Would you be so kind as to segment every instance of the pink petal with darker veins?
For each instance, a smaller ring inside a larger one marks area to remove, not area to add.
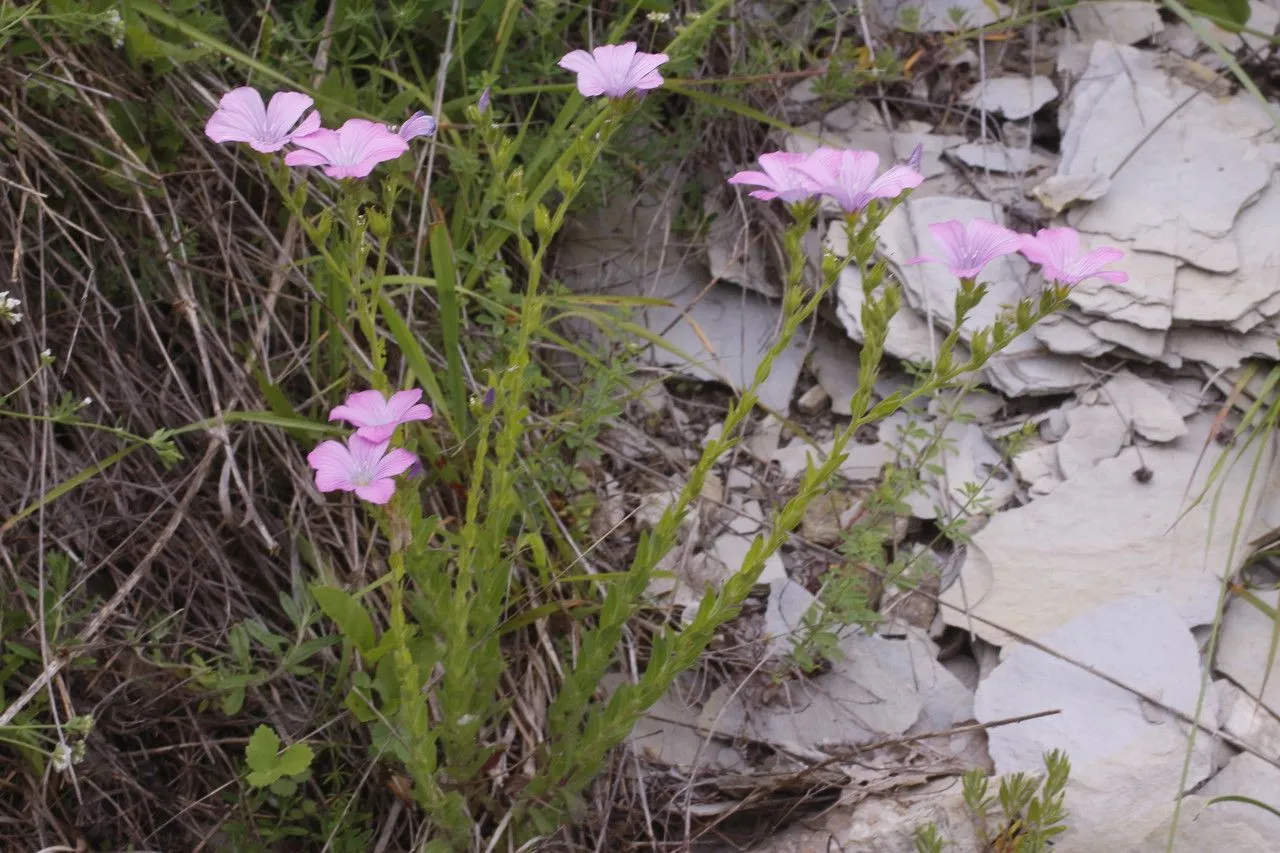
[[[251,87],[239,87],[228,92],[221,97],[218,108],[206,124],[205,133],[213,142],[222,143],[234,141],[247,142],[258,138],[262,131],[265,120],[265,108],[260,93]]]
[[[294,144],[315,154],[297,156],[299,152],[290,152],[285,158],[286,165],[320,165],[330,178],[362,178],[367,176],[378,163],[397,158],[409,148],[407,142],[383,124],[362,119],[350,119],[337,130],[324,129],[293,139]],[[322,161],[313,155],[321,155]]]
[[[395,485],[394,480],[384,479],[375,481],[367,485],[355,487],[353,490],[359,498],[377,505],[385,505],[394,494]]]
[[[436,120],[422,111],[417,111],[398,128],[397,134],[407,142],[420,136],[432,136],[436,131]]]
[[[590,52],[575,50],[565,55],[559,62],[559,66],[577,74],[577,88],[582,95],[590,97],[604,94],[611,98],[621,98],[633,92],[653,89],[662,85],[663,79],[656,69],[670,60],[667,55],[638,52],[635,41],[618,45],[601,45]]]
[[[946,265],[954,275],[962,279],[975,279],[986,265],[996,258],[1018,250],[1021,242],[1021,236],[1004,227],[983,219],[975,218],[965,225],[955,220],[929,224],[928,228],[943,251],[940,257],[922,256],[907,263],[930,261]]]
[[[402,448],[396,448],[389,451],[377,464],[375,471],[375,479],[384,479],[393,477],[403,473],[413,466],[417,461],[416,455]]]
[[[583,50],[575,50],[564,56],[559,62],[559,66],[577,74],[577,88],[582,95],[589,97],[598,96],[605,93],[608,83],[592,55]]]
[[[329,492],[337,490],[351,490],[355,485],[350,478],[353,462],[351,454],[345,445],[335,440],[328,440],[317,446],[307,457],[308,464],[316,471],[315,480],[318,491]]]
[[[220,99],[218,109],[206,124],[205,134],[215,142],[244,142],[259,152],[268,153],[279,150],[294,136],[313,131],[319,127],[319,114],[314,112],[307,116],[295,130],[294,126],[314,101],[311,97],[299,92],[281,92],[274,94],[269,105],[264,105],[261,95],[251,87],[240,87],[227,93]]]

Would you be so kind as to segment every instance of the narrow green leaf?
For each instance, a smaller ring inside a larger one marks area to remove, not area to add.
[[[456,439],[460,439],[459,425],[454,421],[454,414],[449,407],[424,350],[404,318],[386,296],[381,296],[379,300],[379,309],[415,380],[423,386],[435,412],[443,416],[448,423]]]
[[[1270,813],[1280,818],[1280,810],[1274,807],[1255,799],[1240,795],[1222,795],[1209,800],[1206,806],[1211,806],[1218,803],[1229,802],[1240,803],[1253,806]]]
[[[442,216],[429,225],[429,245],[440,310],[440,319],[446,362],[446,386],[449,405],[453,415],[451,419],[456,426],[466,423],[466,403],[465,380],[462,367],[461,336],[462,319],[458,297],[458,280],[453,246],[449,234],[446,222]]]
[[[336,624],[344,637],[348,639],[363,653],[372,649],[376,643],[375,630],[371,619],[360,602],[346,591],[332,587],[313,585],[311,590],[322,611]]]

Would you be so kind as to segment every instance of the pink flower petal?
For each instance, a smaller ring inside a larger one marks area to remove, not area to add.
[[[660,66],[669,62],[669,56],[664,53],[656,54],[640,53],[635,55],[627,79],[630,88],[638,90],[650,90],[660,87],[664,82],[662,77],[657,70]]]
[[[359,426],[383,422],[387,402],[382,393],[376,390],[367,390],[350,394],[345,402],[331,410],[328,420],[332,422],[336,420],[344,420],[354,425]]]
[[[298,137],[307,135],[318,131],[321,127],[321,117],[318,111],[314,110],[307,114],[290,135],[290,142]]]
[[[337,130],[321,130],[293,139],[294,144],[320,155],[325,159],[319,161],[315,156],[285,158],[288,165],[322,165],[326,175],[336,178],[362,178],[367,176],[377,164],[396,158],[408,149],[408,143],[383,124],[362,119],[350,119]]]
[[[322,166],[328,162],[327,157],[318,152],[305,150],[296,149],[285,154],[284,161],[285,164],[292,167],[305,166]]]
[[[397,135],[407,142],[420,136],[432,136],[436,131],[437,124],[435,119],[422,111],[417,111],[398,128]]]
[[[637,52],[636,42],[628,42],[620,45],[601,45],[590,52],[575,50],[565,55],[558,63],[561,67],[577,74],[577,88],[582,95],[590,97],[604,94],[612,98],[624,97],[634,91],[650,90],[662,85],[663,79],[656,68],[669,61],[668,55]]]
[[[1122,284],[1128,281],[1130,277],[1126,272],[1120,271],[1111,271],[1103,270],[1092,273],[1084,278],[1099,278],[1111,284]]]
[[[577,74],[577,88],[582,95],[588,97],[598,96],[604,93],[608,83],[592,55],[583,50],[575,50],[563,57],[558,64],[563,68]]]
[[[1040,229],[1035,235],[1021,235],[1019,249],[1028,260],[1041,266],[1041,274],[1048,281],[1071,286],[1075,285],[1086,279],[1095,277],[1114,284],[1123,283],[1129,279],[1125,272],[1102,269],[1107,265],[1123,258],[1124,252],[1113,247],[1100,247],[1081,256],[1079,233],[1070,227]]]
[[[225,94],[220,100],[218,109],[205,126],[206,135],[215,142],[244,142],[259,152],[268,153],[279,150],[296,134],[302,134],[318,129],[320,121],[318,113],[312,112],[295,130],[294,126],[314,101],[310,96],[297,92],[280,92],[273,95],[269,105],[264,105],[261,95],[251,87],[240,87]]]
[[[961,279],[975,279],[986,265],[996,258],[1020,250],[1021,236],[1006,228],[983,219],[975,218],[966,225],[954,220],[945,222],[928,224],[929,230],[943,250],[941,257],[924,258],[947,265],[952,273]]]
[[[591,52],[601,73],[607,83],[605,93],[611,97],[623,97],[629,90],[629,73],[636,55],[637,46],[635,42],[629,42],[619,45],[601,45]]]
[[[892,167],[871,183],[868,192],[876,198],[895,198],[907,189],[913,189],[919,186],[924,180],[922,175],[913,167],[906,165],[900,164]]]
[[[378,463],[375,470],[375,479],[390,478],[403,473],[417,463],[417,457],[409,451],[402,448],[396,448],[389,451]]]
[[[349,490],[355,487],[350,478],[352,467],[352,457],[347,447],[339,441],[329,440],[317,446],[307,457],[308,463],[316,472],[315,482],[319,491],[328,492],[339,490]]]
[[[297,92],[277,92],[271,99],[266,109],[266,129],[273,140],[287,141],[294,126],[314,102],[310,96]]]
[[[395,482],[390,479],[381,479],[362,486],[356,486],[353,490],[358,497],[370,503],[381,505],[386,504],[395,493]]]
[[[235,142],[250,142],[262,136],[266,119],[266,110],[261,97],[257,90],[251,87],[239,87],[228,92],[220,99],[218,109],[208,121],[205,130],[206,136],[216,143]]]
[[[764,171],[742,171],[730,177],[727,182],[734,185],[754,185],[762,188],[749,193],[751,197],[766,201],[779,198],[788,203],[799,201],[811,197],[817,184],[812,178],[800,169],[810,155],[785,152],[773,152],[761,155],[758,159]]]
[[[338,131],[322,128],[305,135],[296,137],[292,140],[293,144],[309,151],[324,158],[321,162],[329,162],[331,158],[337,154],[340,140]],[[295,165],[289,162],[289,157],[298,152],[294,151],[286,156],[286,162],[290,165]],[[320,165],[320,163],[308,163],[305,165]]]
[[[422,389],[414,388],[393,394],[387,403],[387,410],[397,421],[404,422],[408,420],[425,419],[430,417],[430,409],[424,405],[417,405],[423,394]],[[420,415],[422,409],[426,409],[428,414],[421,418],[409,416],[412,411]]]
[[[923,179],[914,169],[902,164],[894,166],[878,177],[879,157],[875,152],[859,150],[841,150],[824,147],[814,152],[798,168],[811,178],[814,190],[833,199],[846,213],[853,214],[863,210],[875,199],[896,197],[906,190],[919,185]]]

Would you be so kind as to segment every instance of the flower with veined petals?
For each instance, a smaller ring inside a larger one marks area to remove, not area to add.
[[[602,45],[591,51],[575,50],[565,55],[558,63],[560,67],[577,74],[577,88],[582,95],[590,97],[604,94],[611,98],[622,98],[634,91],[652,90],[661,86],[664,80],[656,69],[669,61],[668,55],[638,52],[636,42],[628,42],[620,45]]]
[[[906,190],[919,186],[924,179],[917,170],[906,164],[896,164],[877,177],[879,158],[875,152],[859,150],[843,150],[823,147],[810,154],[798,168],[810,177],[818,192],[831,198],[848,214],[862,212],[872,200],[895,198]]]
[[[406,142],[421,136],[431,136],[435,134],[437,127],[436,120],[421,110],[416,112],[400,126],[396,132],[398,136]]]
[[[241,142],[249,144],[254,150],[264,153],[277,151],[296,137],[315,132],[320,126],[321,118],[315,110],[302,119],[303,114],[314,102],[310,96],[297,92],[278,92],[272,96],[269,104],[265,105],[259,92],[251,87],[239,87],[224,94],[220,100],[218,108],[206,124],[205,134],[216,143]]]
[[[413,453],[401,448],[388,450],[388,442],[370,442],[354,434],[345,444],[335,440],[324,441],[307,456],[308,463],[315,471],[315,483],[320,492],[353,491],[360,498],[374,504],[385,504],[395,492],[394,477],[410,469],[418,461]]]
[[[397,158],[408,149],[408,143],[384,124],[361,119],[350,119],[336,130],[320,129],[303,136],[295,136],[291,141],[299,148],[286,154],[285,163],[290,166],[320,166],[328,177],[335,178],[365,178],[378,163]]]
[[[748,193],[751,197],[767,201],[777,198],[787,203],[792,203],[808,199],[816,193],[816,182],[800,168],[807,160],[810,155],[784,152],[774,152],[760,155],[758,161],[763,171],[740,171],[728,179],[728,183],[761,187]]]
[[[329,414],[328,421],[345,421],[357,427],[356,435],[372,442],[387,441],[399,424],[430,419],[433,413],[429,406],[419,402],[423,393],[420,388],[393,393],[389,399],[376,389],[352,393],[343,404],[335,407]]]
[[[964,224],[956,220],[929,224],[928,228],[942,249],[941,257],[923,256],[909,260],[908,265],[929,261],[944,264],[960,279],[975,280],[984,267],[995,258],[1018,251],[1020,246],[1020,235],[1004,227],[983,219],[975,218]]]
[[[1104,247],[1082,254],[1079,233],[1074,229],[1067,227],[1040,229],[1035,235],[1021,235],[1019,251],[1032,263],[1040,265],[1043,277],[1048,281],[1071,286],[1089,278],[1100,278],[1112,284],[1122,284],[1130,278],[1126,272],[1102,269],[1107,265],[1123,258],[1125,252],[1111,247]]]

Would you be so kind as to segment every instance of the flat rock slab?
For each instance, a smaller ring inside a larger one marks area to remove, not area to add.
[[[1174,279],[1172,316],[1175,321],[1206,323],[1230,323],[1245,318],[1254,308],[1280,294],[1280,193],[1280,182],[1273,180],[1257,201],[1240,212],[1230,236],[1239,260],[1238,268],[1231,275],[1221,275],[1191,266],[1181,266]],[[1280,310],[1280,306],[1269,307],[1270,314]]]
[[[756,703],[734,684],[718,688],[708,700],[699,720],[703,729],[732,740],[742,738],[778,747],[795,755],[821,759],[827,749],[862,744],[902,734],[918,720],[923,705],[915,688],[869,654],[837,661],[832,670],[815,678],[788,681],[769,704]]]
[[[1128,45],[1151,37],[1165,29],[1156,4],[1137,0],[1115,0],[1111,2],[1082,3],[1071,8],[1068,14],[1083,43],[1103,40]]]
[[[1053,161],[1049,158],[1025,148],[1011,147],[994,142],[967,142],[948,150],[949,155],[965,165],[978,170],[1022,174],[1051,165]]]
[[[1002,647],[1016,640],[1007,631],[1036,638],[1106,603],[1144,592],[1160,592],[1167,596],[1189,627],[1212,621],[1220,576],[1232,572],[1244,555],[1232,547],[1233,524],[1213,515],[1213,502],[1249,519],[1255,514],[1259,488],[1247,499],[1252,456],[1227,467],[1219,488],[1193,506],[1222,448],[1209,442],[1214,416],[1205,414],[1188,421],[1188,434],[1168,444],[1128,450],[1077,473],[1047,495],[1017,509],[999,513],[973,539],[958,581],[943,593],[944,619]],[[1274,455],[1270,444],[1261,444],[1258,482],[1265,482]],[[1139,483],[1132,474],[1145,464],[1154,474],[1148,483]],[[986,621],[970,620],[969,613]]]
[[[1134,694],[1060,658],[1030,646],[1016,646],[977,688],[974,714],[981,723],[1052,709],[1062,713],[989,730],[989,748],[998,773],[1042,772],[1044,751],[1064,749],[1073,766],[1066,792],[1069,830],[1062,839],[1094,837],[1116,822],[1178,797],[1188,742],[1188,729],[1164,711],[1146,704]],[[1194,716],[1201,677],[1200,659],[1196,640],[1171,602],[1161,595],[1141,595],[1115,601],[1083,615],[1039,638],[1045,647],[1156,698],[1177,711]],[[1209,739],[1198,738],[1188,785],[1194,785],[1211,772]],[[1216,718],[1211,701],[1202,716],[1211,724]],[[1104,844],[1094,850],[1117,850]]]
[[[1261,699],[1263,705],[1275,714],[1280,714],[1280,654],[1268,667],[1274,624],[1268,615],[1243,598],[1234,598],[1228,606],[1214,668],[1229,677],[1249,694]],[[1257,597],[1273,609],[1280,605],[1280,592],[1256,592]]]
[[[1278,808],[1277,799],[1280,795],[1280,769],[1273,764],[1249,753],[1241,753],[1233,758],[1197,792],[1205,797],[1229,796],[1248,797]],[[1215,811],[1220,809],[1224,817],[1230,817],[1241,823],[1250,824],[1270,838],[1280,838],[1280,816],[1248,804],[1235,802],[1225,802],[1211,806]]]
[[[738,390],[748,386],[777,331],[779,315],[778,304],[728,283],[711,283],[706,272],[684,262],[673,262],[664,250],[665,216],[659,207],[627,201],[572,223],[566,230],[560,261],[561,277],[573,291],[621,296],[645,296],[669,301],[669,305],[651,306],[637,312],[635,321],[663,338],[667,347],[648,345],[642,352],[648,363],[671,368],[698,379],[722,382]],[[781,354],[760,391],[760,403],[774,410],[787,411],[807,351],[802,334]]]
[[[1050,78],[1043,76],[1026,77],[1020,76],[1001,76],[987,79],[965,93],[962,99],[976,108],[1001,115],[1010,120],[1027,118],[1058,97],[1059,91]]]
[[[1167,72],[1153,54],[1099,40],[1093,46],[1087,70],[1066,101],[1061,120],[1065,127],[1058,176],[1081,180],[1110,179],[1104,194],[1090,205],[1068,211],[1068,223],[1081,230],[1133,241],[1135,248],[1169,254],[1207,270],[1224,273],[1240,268],[1241,254],[1231,233],[1238,211],[1267,187],[1272,169],[1254,140],[1272,128],[1265,113],[1235,98],[1219,102]]]
[[[999,2],[978,0],[893,0],[879,0],[871,7],[879,12],[880,18],[889,25],[909,31],[934,32],[951,32],[986,26],[1007,17],[1010,13],[1009,8]]]
[[[977,688],[974,716],[983,723],[1056,708],[1058,714],[989,730],[989,748],[998,773],[1041,771],[1043,753],[1054,748],[1065,750],[1074,765],[1084,766],[1115,756],[1153,728],[1170,723],[1162,716],[1156,724],[1149,721],[1138,697],[1090,672],[1035,647],[1018,644]],[[1043,646],[1160,700],[1166,705],[1191,716],[1194,712],[1202,674],[1197,644],[1188,626],[1170,601],[1161,595],[1138,595],[1114,601],[1082,615],[1037,639]],[[1214,720],[1212,709],[1206,716]]]
[[[1169,847],[1169,828],[1174,819],[1174,804],[1169,797],[1147,809],[1116,816],[1111,823],[1084,832],[1070,831],[1058,839],[1053,853],[1166,853],[1171,849],[1176,853],[1266,853],[1276,849],[1272,839],[1259,832],[1252,824],[1244,822],[1234,815],[1222,811],[1219,805],[1209,806],[1207,797],[1185,796],[1180,801],[1172,848]]]

